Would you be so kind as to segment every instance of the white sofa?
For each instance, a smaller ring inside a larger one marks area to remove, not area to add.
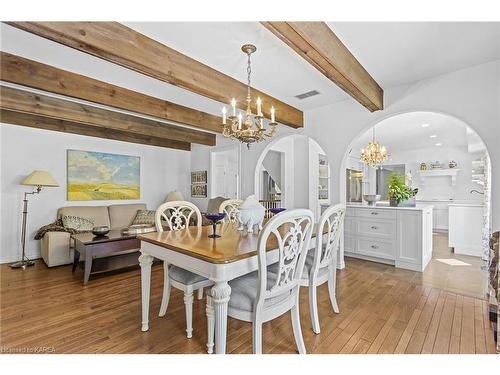
[[[57,218],[67,215],[77,216],[93,220],[95,226],[109,226],[111,230],[122,229],[129,226],[134,219],[138,210],[146,209],[146,204],[117,204],[119,205],[101,206],[71,206],[58,208]],[[44,261],[48,267],[63,265],[73,263],[73,245],[70,240],[70,234],[66,232],[47,232],[41,240],[41,254]]]

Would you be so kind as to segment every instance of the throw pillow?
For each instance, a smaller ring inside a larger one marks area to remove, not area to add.
[[[131,225],[148,224],[154,226],[155,224],[155,217],[156,211],[154,210],[138,210],[136,215]]]
[[[65,215],[61,217],[63,225],[63,226],[68,229],[72,229],[81,232],[87,231],[91,231],[93,229],[94,225],[94,220],[84,218],[76,216],[69,215]]]

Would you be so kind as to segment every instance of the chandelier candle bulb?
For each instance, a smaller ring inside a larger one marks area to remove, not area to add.
[[[234,97],[231,101],[232,110],[233,112],[233,116],[236,116],[236,101]]]
[[[274,123],[275,123],[275,109],[273,105],[271,108],[271,122]]]
[[[240,129],[241,131],[242,125],[242,115],[240,112],[238,115],[238,129]]]
[[[257,114],[258,116],[262,116],[261,106],[262,102],[260,97],[258,97],[256,101],[257,107]]]
[[[226,111],[227,113],[226,107],[223,107],[222,109],[223,119],[222,121],[223,125],[226,125]]]

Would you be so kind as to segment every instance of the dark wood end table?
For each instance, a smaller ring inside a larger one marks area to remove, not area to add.
[[[141,247],[141,241],[136,238],[136,235],[131,235],[123,234],[121,230],[112,230],[105,236],[100,236],[98,237],[88,232],[75,234],[70,237],[75,241],[73,268],[72,266],[72,273],[76,270],[80,257],[80,254],[84,254],[85,258],[84,279],[83,284],[86,285],[92,272],[92,263],[94,258],[101,258],[130,250],[138,249],[136,250],[139,251]],[[112,269],[108,269],[105,271],[109,271]]]

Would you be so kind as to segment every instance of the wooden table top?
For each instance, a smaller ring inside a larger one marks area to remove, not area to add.
[[[212,226],[196,227],[189,227],[188,229],[179,231],[167,231],[160,233],[156,232],[139,235],[137,238],[143,241],[147,242],[213,263],[220,264],[229,263],[256,255],[257,253],[257,244],[259,233],[247,233],[247,231],[238,231],[236,224],[227,223],[217,224],[217,233],[222,237],[214,239],[207,236],[212,233]],[[275,236],[270,236],[267,243],[267,251],[279,248]],[[316,227],[315,225],[313,232],[314,235]]]
[[[123,235],[122,230],[118,229],[119,230],[110,230],[106,236],[96,236],[90,232],[78,233],[70,236],[76,241],[80,242],[84,245],[89,245],[93,244],[104,243],[123,240],[136,238],[136,234],[132,235],[124,234]]]

